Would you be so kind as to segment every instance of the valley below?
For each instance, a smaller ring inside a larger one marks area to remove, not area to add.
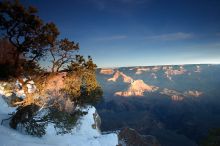
[[[203,139],[207,136],[209,130],[211,129],[220,127],[220,93],[219,89],[220,85],[220,65],[201,64],[197,65],[186,65],[152,66],[128,67],[113,68],[97,69],[97,78],[104,92],[103,99],[100,103],[96,105],[97,110],[102,120],[101,131],[111,131],[123,129],[127,127],[135,129],[138,132],[143,135],[152,135],[156,137],[162,146],[195,146],[200,144]]]

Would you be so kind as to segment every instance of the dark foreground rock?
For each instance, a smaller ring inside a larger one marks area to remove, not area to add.
[[[124,129],[120,131],[118,136],[119,138],[119,144],[122,146],[126,145],[127,146],[161,146],[157,139],[153,136],[149,135],[141,135],[136,131],[132,129],[128,128],[124,128]]]

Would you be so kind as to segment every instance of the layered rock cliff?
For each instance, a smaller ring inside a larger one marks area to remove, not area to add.
[[[112,69],[107,68],[103,68],[100,70],[100,74],[110,75],[114,73],[114,70]]]
[[[108,81],[111,81],[116,82],[120,76],[121,78],[122,76],[123,82],[128,83],[134,82],[133,81],[133,79],[129,76],[125,75],[123,72],[117,71],[116,71],[112,78],[109,78]]]
[[[145,84],[143,80],[134,80],[130,85],[128,89],[129,90],[124,91],[120,91],[115,93],[116,96],[126,96],[124,97],[131,96],[143,96],[145,92],[153,92],[159,89],[158,88],[158,87],[153,86]]]

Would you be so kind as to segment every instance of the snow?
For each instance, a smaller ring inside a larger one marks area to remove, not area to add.
[[[33,80],[29,81],[28,80],[26,87],[27,85],[28,91],[28,93],[34,93],[36,90],[37,89]]]
[[[94,124],[94,120],[93,115],[96,111],[95,107],[89,106],[83,109],[83,110],[89,112],[79,120],[81,124],[80,124],[76,127],[73,129],[72,133],[68,134],[60,135],[56,135],[56,132],[52,124],[49,124],[46,129],[47,133],[41,138],[34,137],[20,133],[17,131],[12,129],[5,125],[0,125],[0,145],[3,146],[37,146],[116,146],[118,143],[118,138],[116,133],[105,134],[101,134],[98,129],[94,129],[92,128],[92,124]],[[4,89],[0,84],[0,120],[4,119],[8,117],[8,113],[15,111],[15,108],[9,107],[2,97],[3,94],[4,96]]]

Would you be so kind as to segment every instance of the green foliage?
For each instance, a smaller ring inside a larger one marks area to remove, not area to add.
[[[78,124],[78,120],[80,117],[81,116],[85,114],[86,113],[79,111],[81,110],[77,110],[72,113],[64,112],[66,111],[61,111],[55,108],[50,108],[49,113],[43,117],[43,121],[46,121],[48,123],[53,123],[55,128],[57,132],[57,134],[60,134],[71,133],[71,130]]]
[[[46,124],[43,122],[37,122],[35,119],[31,118],[31,119],[23,123],[22,122],[22,126],[26,129],[24,130],[30,135],[34,136],[41,137],[46,134],[45,127]]]
[[[103,93],[101,88],[96,79],[96,73],[95,75],[96,66],[93,62],[90,56],[87,61],[83,58],[83,56],[78,55],[76,56],[76,60],[74,63],[73,61],[69,67],[68,65],[68,70],[69,72],[65,81],[66,81],[66,85],[64,89],[64,92],[67,93],[70,98],[76,105],[80,105],[82,106],[86,104],[91,104],[95,103],[101,99]]]
[[[17,0],[15,1],[6,1],[0,2],[0,29],[3,33],[1,35],[9,40],[11,44],[15,46],[16,50],[16,55],[15,57],[18,64],[19,56],[21,54],[26,54],[30,59],[34,60],[38,58],[43,55],[44,51],[44,48],[54,41],[59,33],[58,29],[56,28],[55,24],[51,23],[47,23],[45,24],[37,15],[37,9],[33,7],[29,6],[31,7],[26,8]]]
[[[23,71],[25,71],[25,73],[31,76],[32,75],[34,75],[39,74],[37,75],[44,73],[45,71],[46,70],[42,69],[38,63],[39,62],[27,60],[23,60],[23,62],[21,64]]]
[[[211,129],[209,132],[208,136],[201,142],[201,146],[220,146],[220,128],[215,128],[217,129]]]
[[[61,134],[70,133],[73,128],[78,124],[78,119],[82,116],[86,114],[86,112],[83,112],[79,110],[76,110],[70,113],[63,111],[58,110],[56,107],[52,107],[44,109],[43,110],[49,111],[42,117],[37,117],[37,114],[39,110],[39,106],[35,105],[36,104],[32,104],[23,107],[19,107],[17,111],[12,117],[10,123],[10,127],[16,130],[18,127],[19,124],[21,128],[24,128],[27,133],[34,136],[41,137],[46,134],[45,130],[47,125],[51,123],[53,123],[55,128],[57,132],[57,134]]]
[[[17,129],[18,125],[21,125],[22,128],[25,128],[25,131],[29,134],[31,135],[40,137],[44,135],[45,133],[45,124],[43,123],[38,123],[34,118],[35,115],[39,108],[40,107],[34,104],[32,104],[24,107],[20,107],[18,108],[16,113],[12,116],[10,123],[10,127],[14,129]]]
[[[49,50],[50,54],[52,58],[52,66],[51,71],[53,72],[57,72],[65,65],[69,63],[76,58],[73,57],[75,51],[79,50],[79,46],[77,42],[76,45],[73,41],[69,41],[69,40],[65,38],[55,42],[52,45]]]
[[[45,23],[37,16],[37,9],[31,6],[27,8],[21,4],[18,0],[12,1],[6,1],[8,0],[0,2],[0,32],[1,30],[0,38],[6,38],[13,47],[13,62],[11,66],[4,64],[0,66],[0,77],[6,78],[10,74],[26,73],[31,76],[40,74],[45,72],[40,67],[38,63],[40,58],[49,52],[52,57],[52,72],[57,72],[62,68],[67,66],[68,74],[65,80],[65,87],[62,95],[68,98],[62,98],[66,101],[70,99],[74,102],[73,108],[69,108],[70,112],[65,111],[60,108],[62,104],[61,102],[59,106],[53,105],[42,109],[50,111],[44,116],[40,118],[34,117],[38,114],[40,106],[46,101],[37,101],[32,98],[33,94],[27,94],[25,88],[26,98],[23,103],[25,103],[16,110],[18,111],[11,116],[10,126],[15,129],[20,125],[25,128],[25,130],[28,134],[40,137],[45,134],[45,126],[50,123],[54,124],[58,134],[70,133],[72,129],[78,122],[79,117],[86,113],[76,110],[75,109],[76,105],[82,105],[94,103],[100,99],[102,95],[102,91],[96,79],[95,71],[97,66],[93,62],[92,58],[89,56],[87,61],[82,56],[73,54],[79,50],[79,44],[65,39],[57,40],[57,36],[59,35],[59,31],[54,23]],[[36,80],[36,84],[40,94],[43,89],[43,81],[41,77],[36,77],[34,78],[41,81],[39,87]],[[18,98],[14,98],[11,102],[13,103],[22,100]],[[20,54],[24,56],[24,59],[19,58]],[[57,100],[57,102],[61,100]],[[72,101],[70,105],[71,107]]]
[[[15,75],[16,70],[13,66],[6,64],[0,64],[0,79],[3,80],[8,80],[10,77]]]

